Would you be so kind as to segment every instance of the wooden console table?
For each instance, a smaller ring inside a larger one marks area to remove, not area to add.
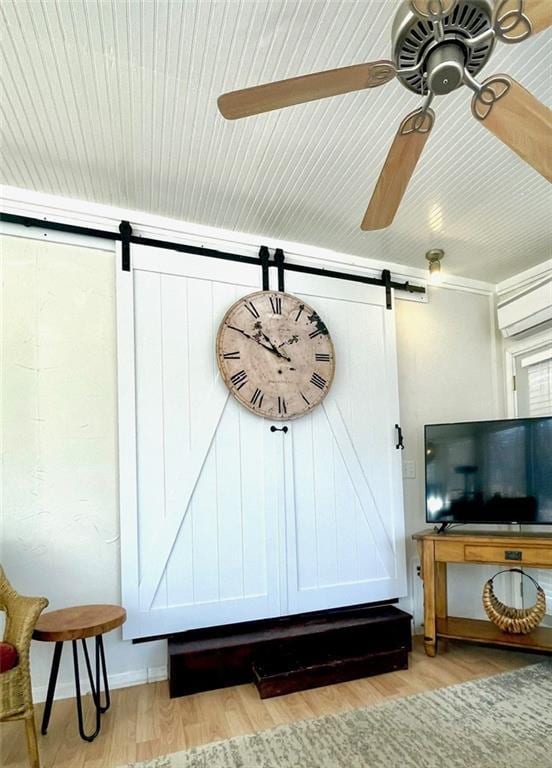
[[[435,533],[432,529],[413,534],[419,550],[424,593],[424,643],[426,654],[432,657],[436,655],[438,638],[459,639],[483,644],[552,653],[552,629],[540,626],[528,635],[506,634],[490,621],[447,616],[447,563],[478,564],[495,564],[503,567],[552,568],[552,532],[543,534],[477,531]],[[480,590],[473,599],[481,601],[483,585]]]

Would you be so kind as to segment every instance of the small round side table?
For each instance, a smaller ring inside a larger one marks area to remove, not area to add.
[[[102,634],[122,625],[126,619],[126,609],[116,605],[81,605],[44,613],[40,616],[33,633],[33,639],[40,641],[55,642],[55,645],[41,730],[42,735],[46,735],[50,717],[64,641],[71,641],[72,645],[79,733],[82,739],[92,742],[101,730],[101,715],[109,709],[110,699]],[[81,639],[96,715],[95,730],[89,734],[85,734],[81,698],[77,641]],[[95,637],[95,680],[92,672],[86,638]],[[100,676],[100,663],[102,668],[104,692],[104,704],[101,703]]]

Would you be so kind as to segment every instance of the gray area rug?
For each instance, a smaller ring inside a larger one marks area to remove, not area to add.
[[[130,764],[135,768],[552,768],[552,661],[544,661],[512,672],[386,702],[380,705],[296,723],[191,749],[151,761]]]

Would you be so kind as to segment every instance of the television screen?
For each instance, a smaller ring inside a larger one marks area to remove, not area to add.
[[[433,523],[483,523],[552,524],[552,417],[427,425],[425,431],[426,503],[426,521]]]

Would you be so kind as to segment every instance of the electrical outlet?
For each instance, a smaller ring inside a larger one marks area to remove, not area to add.
[[[403,462],[403,479],[416,479],[416,464],[414,460],[408,460]]]

